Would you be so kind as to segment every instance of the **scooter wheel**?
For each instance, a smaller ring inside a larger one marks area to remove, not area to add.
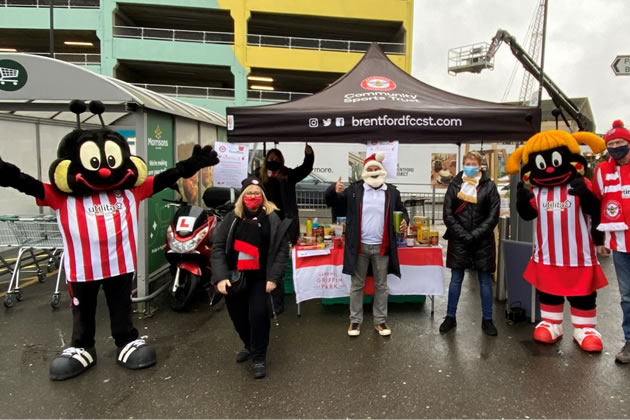
[[[172,310],[178,312],[183,312],[188,310],[190,305],[194,298],[200,282],[200,277],[186,271],[182,270],[180,274],[179,282],[180,286],[175,292],[172,292],[172,286],[169,299],[169,303]]]

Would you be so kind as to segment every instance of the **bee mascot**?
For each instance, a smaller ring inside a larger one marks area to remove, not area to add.
[[[606,149],[604,141],[594,134],[586,132],[569,133],[557,130],[551,130],[536,134],[510,156],[506,166],[507,172],[513,174],[520,172],[521,179],[517,191],[517,211],[524,220],[536,219],[533,254],[523,276],[529,282],[538,290],[542,319],[533,332],[533,340],[544,343],[556,343],[562,336],[563,309],[565,297],[569,300],[574,339],[585,352],[601,352],[603,348],[601,335],[596,329],[596,290],[607,285],[607,281],[596,257],[594,245],[603,243],[603,235],[592,227],[599,225],[600,213],[600,202],[591,190],[591,183],[584,176],[587,163],[581,153],[579,143],[588,145],[593,152],[598,153]]]
[[[193,176],[198,170],[218,163],[217,153],[209,146],[202,148],[196,145],[191,157],[178,163],[174,167],[154,176],[147,176],[147,166],[141,158],[131,155],[127,142],[119,133],[105,128],[102,115],[105,109],[101,102],[93,101],[89,106],[91,112],[99,116],[102,125],[101,129],[81,129],[79,115],[87,110],[85,103],[76,99],[70,105],[71,111],[77,115],[77,128],[65,136],[58,145],[57,158],[49,169],[50,184],[44,183],[24,173],[16,166],[0,159],[0,186],[11,187],[36,198],[37,205],[50,207],[56,211],[58,225],[64,241],[64,266],[68,287],[72,302],[73,328],[71,345],[52,361],[50,368],[50,379],[63,380],[79,375],[96,364],[95,337],[95,316],[99,287],[103,287],[109,311],[112,335],[117,347],[117,363],[129,369],[145,368],[156,364],[155,350],[140,337],[131,320],[132,303],[131,298],[132,283],[137,261],[138,210],[141,201],[173,184],[179,179]]]

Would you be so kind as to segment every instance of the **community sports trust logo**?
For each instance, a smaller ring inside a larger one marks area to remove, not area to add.
[[[375,91],[388,91],[392,90],[396,88],[396,83],[392,80],[384,76],[371,76],[362,80],[361,85],[363,89]]]

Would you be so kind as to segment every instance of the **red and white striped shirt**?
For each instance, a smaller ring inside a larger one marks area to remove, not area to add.
[[[136,270],[137,258],[138,213],[140,202],[153,194],[153,177],[148,177],[144,183],[138,187],[125,190],[108,191],[82,196],[72,196],[61,192],[50,184],[44,184],[45,196],[43,200],[37,200],[37,205],[48,206],[56,210],[58,225],[64,241],[64,267],[68,282],[79,282],[99,280],[132,272]]]
[[[630,201],[630,164],[618,166],[619,174],[621,178],[622,200],[622,209],[626,225],[630,226]],[[619,231],[606,231],[604,244],[606,248],[620,252],[630,252],[630,230],[623,231]],[[602,199],[604,187],[604,182],[600,165],[595,169],[593,191],[598,198]]]
[[[538,213],[534,242],[533,261],[547,265],[571,267],[580,267],[598,265],[590,232],[590,218],[581,210],[579,197],[568,194],[569,186],[565,185],[553,187],[533,187],[532,191],[535,197],[536,208]]]

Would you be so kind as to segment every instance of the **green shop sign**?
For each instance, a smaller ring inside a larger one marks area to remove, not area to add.
[[[147,157],[148,175],[154,176],[174,166],[174,141],[173,118],[169,115],[150,111],[147,115]],[[148,246],[147,250],[148,258],[148,272],[151,273],[163,266],[166,262],[164,253],[166,245],[166,230],[174,214],[174,208],[165,206],[163,199],[174,199],[174,191],[167,189],[151,197],[147,202],[148,224],[147,230],[148,234]]]
[[[0,90],[5,91],[16,91],[22,88],[26,84],[28,77],[25,68],[19,63],[13,60],[0,60]]]

